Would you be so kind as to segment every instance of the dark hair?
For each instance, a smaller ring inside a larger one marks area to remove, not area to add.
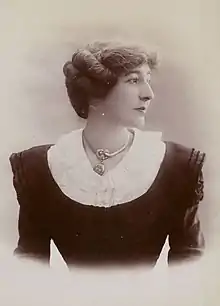
[[[79,49],[72,55],[72,60],[65,63],[63,67],[63,72],[65,76],[65,83],[69,99],[78,116],[87,120],[89,108],[89,102],[91,98],[104,98],[112,87],[117,83],[118,77],[124,73],[141,65],[147,63],[151,69],[156,68],[158,62],[156,53],[149,54],[144,50],[137,46],[128,46],[110,42],[102,43],[104,42],[95,42],[95,43],[87,45],[83,49]]]

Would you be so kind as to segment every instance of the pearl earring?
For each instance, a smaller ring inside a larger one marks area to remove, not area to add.
[[[106,114],[102,113],[103,116]]]

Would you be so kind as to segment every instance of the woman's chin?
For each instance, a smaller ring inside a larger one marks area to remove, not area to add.
[[[141,130],[145,128],[146,123],[145,121],[145,117],[140,117],[142,118],[139,118],[130,122],[129,127],[132,128],[136,128]]]

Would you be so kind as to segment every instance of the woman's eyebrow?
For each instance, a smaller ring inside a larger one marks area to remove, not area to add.
[[[143,74],[140,72],[142,71],[136,70],[132,70],[127,72],[126,71],[125,76],[131,75],[129,74],[135,73],[139,75]],[[147,74],[150,75],[151,75],[151,71],[148,71]]]

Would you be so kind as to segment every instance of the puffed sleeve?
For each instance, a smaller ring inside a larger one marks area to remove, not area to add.
[[[42,211],[38,210],[36,200],[29,189],[28,181],[25,177],[22,160],[22,152],[20,153],[12,153],[9,158],[13,174],[13,185],[15,189],[19,206],[18,230],[19,236],[17,247],[14,251],[14,255],[19,258],[36,259],[49,264],[50,254],[50,237],[49,235],[43,219],[43,215]]]
[[[201,229],[201,223],[198,215],[200,204],[203,199],[204,195],[204,178],[202,168],[205,158],[205,153],[202,153],[193,149],[191,155],[189,162],[190,167],[194,170],[191,173],[192,177],[189,181],[191,193],[190,191],[190,196],[186,199],[190,203],[185,203],[184,208],[179,210],[176,220],[175,224],[171,230],[169,234],[169,244],[170,248],[168,254],[168,263],[170,264],[182,261],[196,259],[200,258],[204,251],[205,243],[204,236]]]

